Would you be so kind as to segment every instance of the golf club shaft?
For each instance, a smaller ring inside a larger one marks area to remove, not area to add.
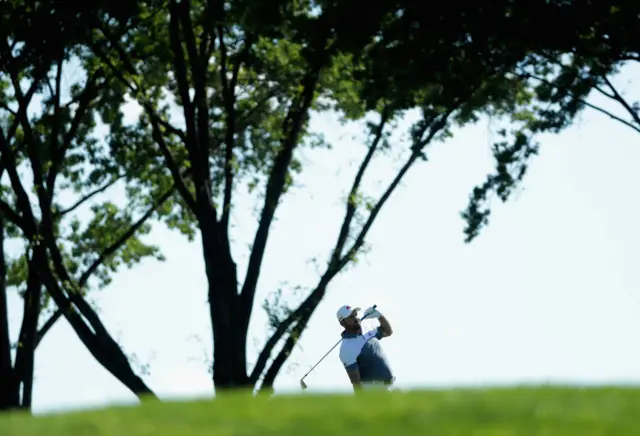
[[[342,340],[341,338],[321,359],[302,377],[302,381],[303,380],[320,364],[341,342]]]
[[[342,337],[321,359],[301,378],[301,382],[323,361],[342,341]],[[377,307],[377,305],[374,305],[373,307],[374,311]],[[359,320],[364,320],[366,316],[364,316]]]

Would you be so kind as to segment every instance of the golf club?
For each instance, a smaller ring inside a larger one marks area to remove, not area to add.
[[[307,386],[304,380],[329,354],[342,342],[342,338],[315,364],[300,380],[300,384],[303,390],[307,388]],[[360,317],[360,321],[364,320],[366,316]],[[374,311],[377,307],[377,305],[373,305],[373,306]]]

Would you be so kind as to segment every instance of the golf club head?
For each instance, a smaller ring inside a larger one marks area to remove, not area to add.
[[[304,379],[301,379],[300,382],[301,387],[303,390],[308,388],[307,387],[307,386],[305,382],[304,383]]]

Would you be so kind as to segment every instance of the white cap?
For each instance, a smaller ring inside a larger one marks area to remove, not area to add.
[[[345,305],[345,306],[340,307],[340,308],[337,312],[337,318],[340,323],[343,319],[350,317],[354,312],[362,310],[360,309],[362,308]]]

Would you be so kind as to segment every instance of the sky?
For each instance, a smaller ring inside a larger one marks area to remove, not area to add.
[[[640,381],[640,348],[636,346],[640,323],[640,276],[636,267],[640,242],[640,208],[636,200],[640,183],[640,138],[636,132],[593,111],[585,111],[571,128],[560,134],[541,136],[541,154],[533,161],[523,186],[507,204],[495,203],[490,224],[473,243],[464,245],[460,212],[465,208],[470,191],[493,169],[490,148],[499,125],[488,119],[456,131],[453,138],[428,150],[430,160],[414,167],[380,214],[368,238],[369,250],[359,263],[335,278],[289,363],[276,381],[276,393],[300,393],[299,380],[337,341],[341,330],[334,313],[342,305],[377,306],[394,327],[394,335],[382,341],[401,389],[453,386],[546,383],[636,383]],[[206,282],[199,238],[192,242],[158,224],[147,239],[161,247],[167,261],[148,260],[130,270],[120,270],[110,285],[92,296],[105,325],[135,362],[150,369],[144,380],[163,399],[211,397],[213,384],[207,368],[211,358],[211,332],[206,299]],[[333,150],[304,150],[300,155],[305,168],[277,211],[261,273],[248,350],[252,362],[266,338],[266,317],[260,308],[263,298],[283,284],[312,286],[320,275],[311,259],[318,258],[320,268],[335,240],[344,212],[344,197],[365,150],[361,125],[341,125],[334,114],[325,114],[312,118],[313,130],[323,133]],[[92,358],[65,320],[58,322],[37,349],[33,410],[41,413],[135,402],[135,397]],[[244,270],[256,225],[255,198],[239,192],[232,219],[233,249],[240,271]],[[309,392],[350,390],[350,383],[335,351],[306,380]],[[392,157],[377,160],[368,177],[367,192],[377,194],[394,175],[399,162]],[[640,96],[640,84],[629,83],[640,71],[628,67],[616,81],[632,97]],[[17,338],[22,306],[17,295],[9,293],[12,334]],[[115,190],[106,196],[122,202],[122,192]],[[126,118],[134,119],[138,109],[129,105]],[[590,100],[611,108],[606,101]]]

